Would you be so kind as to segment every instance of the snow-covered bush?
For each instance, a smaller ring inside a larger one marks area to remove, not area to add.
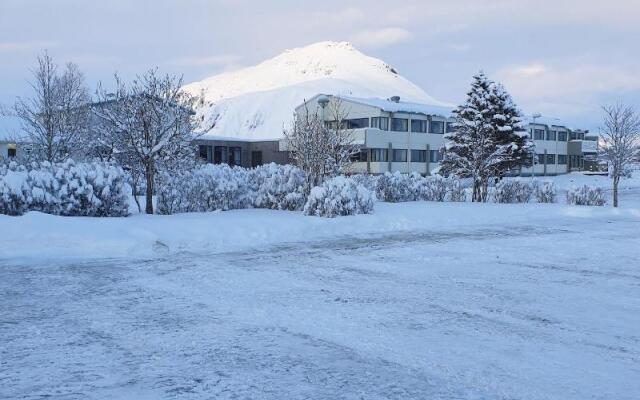
[[[495,185],[493,196],[496,203],[528,203],[535,191],[536,184],[534,183],[525,182],[515,179],[503,179]]]
[[[552,181],[548,181],[536,187],[536,198],[539,203],[556,203],[557,190],[555,185]]]
[[[416,200],[415,187],[414,183],[416,179],[414,175],[403,174],[397,171],[393,173],[387,172],[383,175],[379,176],[377,180],[377,188],[376,192],[379,199],[385,202],[403,202]]]
[[[365,173],[363,174],[355,174],[350,176],[351,179],[357,183],[362,185],[366,187],[366,188],[375,192],[377,190],[378,182],[378,176],[370,174]]]
[[[598,187],[594,187],[587,185],[582,185],[584,186],[570,188],[567,193],[567,203],[575,205],[602,206],[606,204],[604,193],[602,189]]]
[[[343,176],[339,176],[324,182],[321,186],[313,188],[304,207],[304,214],[313,216],[330,217],[372,213],[376,199],[375,193],[352,179]]]
[[[466,202],[466,191],[460,180],[455,178],[449,178],[450,182],[449,191],[449,201],[454,202]]]
[[[157,212],[161,214],[169,214],[185,212],[199,212],[245,208],[251,206],[251,199],[249,195],[249,175],[246,169],[237,167],[233,168],[225,164],[214,165],[210,164],[204,164],[190,171],[186,171],[176,174],[162,173],[158,180],[157,191]]]
[[[130,189],[126,181],[126,176],[122,168],[100,163],[77,163],[70,160],[63,163],[52,164],[48,162],[19,165],[13,162],[0,169],[0,212],[11,215],[20,215],[28,211],[37,211],[53,214],[71,216],[126,216],[128,212],[128,195]]]
[[[274,163],[270,163],[255,168],[249,171],[250,184],[252,191],[252,202],[254,207],[282,210],[300,210],[304,207],[305,199],[304,189],[305,183],[305,174],[301,169],[291,165],[278,165]]]
[[[426,177],[422,177],[416,174],[417,175],[411,175],[413,192],[417,200],[444,202],[450,190],[451,182],[448,178],[437,175]]]

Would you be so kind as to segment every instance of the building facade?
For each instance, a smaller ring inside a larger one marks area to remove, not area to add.
[[[442,149],[445,143],[444,134],[453,130],[452,108],[400,101],[399,96],[388,99],[346,97],[318,94],[296,108],[296,113],[318,112],[328,125],[335,121],[330,121],[332,113],[325,110],[334,107],[340,107],[345,117],[347,127],[353,130],[356,143],[362,149],[354,159],[352,173],[369,173],[376,174],[399,171],[404,173],[417,172],[427,176],[438,167],[442,157]],[[529,175],[555,175],[585,169],[585,154],[595,157],[594,153],[585,153],[585,150],[594,151],[592,144],[597,142],[590,141],[588,146],[584,145],[588,131],[571,129],[557,120],[545,119],[528,122],[527,128],[535,143],[535,167],[514,171],[514,174]],[[281,141],[280,148],[286,151],[286,141]]]

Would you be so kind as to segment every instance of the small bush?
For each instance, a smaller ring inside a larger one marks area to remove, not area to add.
[[[535,184],[525,182],[515,179],[503,179],[496,184],[493,195],[495,203],[526,203],[530,201],[535,190]]]
[[[20,215],[29,211],[38,211],[51,214],[70,216],[127,216],[128,212],[130,188],[124,171],[119,167],[101,163],[76,163],[70,160],[63,163],[34,162],[23,166],[13,162],[0,168],[0,212],[9,215]]]
[[[464,187],[458,179],[450,178],[449,195],[449,200],[452,202],[462,202],[466,201],[466,192]]]
[[[250,185],[253,192],[253,197],[252,202],[254,207],[281,210],[289,210],[293,211],[300,210],[304,207],[305,201],[304,187],[305,183],[305,173],[300,169],[291,165],[278,165],[272,163],[257,167],[249,172]]]
[[[556,201],[557,192],[556,187],[554,183],[549,181],[542,184],[536,187],[536,198],[539,203],[555,203]]]
[[[368,174],[355,174],[350,176],[353,181],[364,186],[368,189],[375,192],[377,189],[379,176]]]
[[[399,172],[392,173],[386,172],[385,174],[378,177],[377,184],[377,197],[384,202],[403,202],[416,200],[414,180],[416,179],[413,175],[403,174]]]
[[[343,176],[339,176],[326,181],[321,185],[312,189],[304,208],[304,214],[308,215],[333,218],[331,217],[361,214],[368,214],[373,212],[374,205],[376,198],[375,193],[352,179]]]
[[[602,189],[598,187],[592,187],[587,185],[583,185],[583,186],[575,188],[570,188],[567,193],[567,203],[574,205],[602,206],[606,204],[604,193]]]

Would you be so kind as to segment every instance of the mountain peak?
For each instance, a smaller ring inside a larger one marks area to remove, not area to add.
[[[253,66],[230,72],[219,74],[185,86],[185,90],[195,94],[203,93],[207,104],[199,112],[205,114],[205,120],[216,124],[209,134],[220,136],[236,136],[252,138],[274,138],[282,135],[282,126],[288,123],[296,106],[317,93],[339,94],[366,97],[388,97],[398,95],[409,101],[438,105],[444,105],[428,95],[421,89],[397,73],[395,69],[383,61],[363,54],[348,42],[323,41],[306,46],[287,50],[272,58]]]

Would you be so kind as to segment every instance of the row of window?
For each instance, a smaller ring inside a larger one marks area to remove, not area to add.
[[[215,164],[221,164],[225,163],[232,166],[240,166],[242,163],[242,156],[241,158],[242,151],[241,147],[217,146],[211,146],[199,145],[199,154],[202,159]]]
[[[420,133],[425,133],[442,134],[453,131],[453,122],[418,120],[412,120],[409,125],[409,119],[403,118],[375,117],[370,118],[349,119],[345,121],[346,128],[350,129],[369,128],[367,127],[376,128],[384,131],[409,132],[409,127],[411,132]],[[331,129],[336,129],[336,121],[331,121],[326,123]]]
[[[558,165],[566,165],[567,163],[567,155],[557,154],[559,155],[553,154],[546,154],[546,164],[556,164],[556,160]],[[545,154],[537,154],[536,157],[537,164],[545,164]]]
[[[534,129],[532,133],[535,140],[560,141],[565,142],[568,140],[584,140],[584,132],[575,132],[559,131],[551,130],[547,131],[543,129]]]
[[[370,148],[371,162],[389,162],[389,149],[383,148]],[[407,162],[408,150],[406,149],[391,149],[391,162]],[[427,150],[411,149],[411,162],[421,162],[423,163],[427,161]],[[442,154],[437,150],[430,150],[429,157],[430,162],[438,162],[442,160]],[[367,162],[367,150],[362,150],[353,161]]]

